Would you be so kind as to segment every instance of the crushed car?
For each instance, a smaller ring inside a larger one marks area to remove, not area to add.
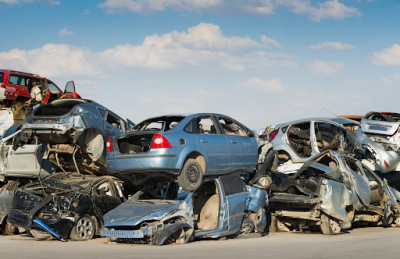
[[[344,153],[353,153],[355,149],[354,142],[354,134],[349,130],[347,130],[339,123],[327,118],[314,118],[312,119],[305,119],[277,125],[275,130],[270,135],[270,140],[276,153],[277,153],[279,165],[286,167],[281,170],[277,170],[283,172],[293,173],[301,167],[301,163],[306,162],[309,158],[326,150],[335,150]]]
[[[17,232],[17,228],[14,225],[7,223],[7,217],[12,205],[12,201],[14,196],[14,194],[20,183],[16,180],[9,180],[11,181],[4,182],[0,182],[0,230],[1,234],[13,235]]]
[[[47,103],[59,98],[81,98],[76,92],[74,82],[72,81],[67,82],[66,86],[63,92],[55,83],[48,79],[35,74],[11,70],[0,69],[0,102],[4,107],[11,108],[14,112],[14,119],[17,124],[21,125],[25,116],[30,110],[30,105],[33,103]]]
[[[11,209],[8,216],[8,223],[28,230],[34,237],[41,238],[52,236],[64,241],[69,238],[73,240],[87,240],[92,238],[99,233],[99,228],[103,227],[103,215],[123,202],[126,198],[123,189],[122,181],[110,176],[102,176],[84,175],[77,173],[67,173],[61,172],[49,176],[19,188],[15,193]]]
[[[224,176],[206,178],[195,192],[176,188],[176,185],[170,185],[170,189],[165,192],[164,199],[147,199],[147,196],[142,197],[145,192],[139,191],[131,199],[104,215],[104,227],[100,230],[101,235],[116,241],[127,242],[137,242],[150,243],[156,245],[162,245],[174,243],[184,243],[199,238],[216,238],[244,233],[258,232],[263,233],[267,225],[266,211],[268,200],[265,190],[247,185],[242,180],[238,175],[228,175]]]
[[[181,188],[192,191],[197,189],[200,185],[204,176],[237,173],[253,173],[259,163],[263,163],[264,159],[259,160],[259,153],[264,150],[258,142],[254,133],[239,122],[225,115],[208,113],[199,113],[186,116],[182,115],[169,115],[156,117],[145,120],[124,134],[108,138],[107,143],[107,167],[108,171],[136,185],[144,185],[149,179],[172,180],[177,180]]]
[[[388,226],[393,222],[398,221],[399,211],[397,192],[382,181],[372,172],[366,170],[357,159],[335,151],[328,150],[308,160],[295,175],[288,175],[272,171],[266,179],[270,184],[270,207],[273,217],[271,225],[273,230],[294,231],[299,231],[319,229],[324,234],[338,234],[342,230],[351,228],[353,222],[368,222]]]
[[[366,154],[366,159],[368,159],[372,162],[374,166],[373,170],[383,173],[387,173],[393,171],[400,171],[400,134],[399,130],[400,126],[400,114],[395,113],[368,112],[361,121],[361,128],[356,135],[356,143],[364,149]]]
[[[105,107],[93,101],[84,99],[58,99],[48,104],[44,104],[34,109],[26,118],[22,128],[25,134],[38,137],[46,146],[47,150],[47,158],[65,171],[72,171],[103,174],[106,170],[105,158],[106,154],[106,141],[108,137],[121,134],[126,131],[128,126],[126,121]]]

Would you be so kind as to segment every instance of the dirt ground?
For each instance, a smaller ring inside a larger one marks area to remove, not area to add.
[[[74,242],[70,241],[65,243],[55,240],[48,240],[38,241],[25,235],[9,236],[0,236],[0,242],[1,258],[114,258],[202,258],[206,257],[215,258],[326,258],[399,258],[399,252],[400,228],[385,228],[377,227],[375,228],[365,228],[353,229],[346,233],[334,236],[327,236],[317,233],[272,233],[263,237],[220,240],[201,240],[182,245],[172,245],[160,247],[148,245],[138,245],[110,243],[106,238],[98,238],[83,242]]]

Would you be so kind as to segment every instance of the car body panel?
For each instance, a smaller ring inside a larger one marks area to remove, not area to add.
[[[211,177],[205,180],[197,191],[183,191],[178,193],[177,200],[138,200],[137,194],[130,200],[104,215],[104,227],[101,231],[101,235],[115,238],[133,240],[146,240],[151,242],[154,235],[162,230],[173,220],[186,223],[193,232],[194,238],[214,238],[231,235],[238,232],[246,212],[246,205],[257,212],[263,206],[268,203],[265,191],[252,187],[247,190],[245,185],[236,174],[227,176]],[[212,193],[216,194],[219,200],[218,207],[212,209],[217,211],[218,222],[215,222],[215,229],[196,229],[200,225],[201,218],[196,220],[196,207],[201,200],[202,195],[209,195],[203,197],[215,197]],[[227,190],[227,183],[223,185],[223,181],[233,180],[228,191],[228,196],[225,195]],[[250,195],[252,200],[251,206],[248,202]]]

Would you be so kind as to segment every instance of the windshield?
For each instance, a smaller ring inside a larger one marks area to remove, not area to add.
[[[136,125],[132,130],[133,131],[168,131],[173,129],[184,117],[182,116],[162,116],[164,117],[159,117],[146,120]]]

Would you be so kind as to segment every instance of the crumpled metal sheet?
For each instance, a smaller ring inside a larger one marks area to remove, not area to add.
[[[346,212],[346,207],[353,206],[357,199],[356,195],[352,192],[349,192],[348,188],[342,183],[337,182],[332,180],[324,179],[323,178],[320,190],[321,210],[328,215],[341,221],[346,222],[351,220],[347,211]]]

